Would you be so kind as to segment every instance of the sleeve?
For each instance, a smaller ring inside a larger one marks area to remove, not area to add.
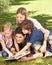
[[[37,41],[37,36],[38,35],[34,34],[34,32],[33,32],[29,41],[32,45],[33,44]]]
[[[0,40],[3,40],[2,34],[0,34]]]
[[[42,26],[36,19],[32,18],[27,18],[32,21],[35,27],[38,29],[42,28]]]

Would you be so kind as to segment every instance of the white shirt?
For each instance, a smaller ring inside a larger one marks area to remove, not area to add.
[[[27,19],[32,21],[35,27],[38,29],[42,28],[42,26],[36,19],[32,18],[27,18]]]

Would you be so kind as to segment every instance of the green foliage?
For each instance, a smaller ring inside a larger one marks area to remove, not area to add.
[[[3,12],[3,10],[9,7],[10,1],[11,0],[0,0],[0,12]]]

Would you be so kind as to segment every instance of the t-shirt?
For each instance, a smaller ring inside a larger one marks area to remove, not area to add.
[[[7,48],[11,48],[12,44],[13,46],[13,41],[11,37],[11,39],[7,39],[3,34],[3,32],[0,32],[0,40],[4,40],[5,43]],[[13,33],[12,34],[13,36]]]
[[[39,30],[33,30],[31,34],[26,36],[26,43],[29,42],[32,44],[36,43],[37,42],[43,42],[44,37],[43,33]]]
[[[27,18],[27,19],[32,21],[35,27],[38,29],[42,28],[42,26],[36,19],[32,18]]]
[[[20,51],[26,44],[25,42],[23,43],[18,44],[19,48]]]

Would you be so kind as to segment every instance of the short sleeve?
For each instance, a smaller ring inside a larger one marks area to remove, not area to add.
[[[28,20],[31,20],[36,28],[38,29],[42,28],[42,26],[36,19],[32,18],[28,18]]]
[[[42,32],[38,30],[34,30],[31,35],[30,38],[29,42],[33,44],[36,42],[39,42],[37,41],[42,42],[43,40],[43,33]]]
[[[34,44],[37,40],[36,36],[37,37],[34,33],[34,36],[33,33],[29,41],[31,44]]]
[[[0,40],[4,39],[3,38],[1,33],[0,36]]]

